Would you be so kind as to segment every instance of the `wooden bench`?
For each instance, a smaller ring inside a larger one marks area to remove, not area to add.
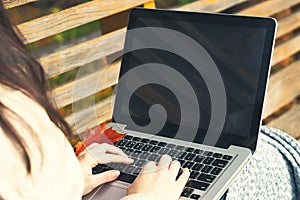
[[[112,87],[116,86],[120,64],[120,59],[111,64],[111,56],[120,54],[124,45],[125,28],[127,21],[128,10],[134,7],[139,6],[154,8],[155,4],[154,0],[94,0],[67,8],[58,12],[20,23],[18,27],[25,37],[24,42],[29,46],[66,31],[82,27],[92,22],[99,21],[102,33],[91,33],[75,39],[62,45],[56,45],[42,49],[35,53],[45,69],[50,79],[68,74],[83,67],[94,69],[89,71],[82,77],[70,80],[62,80],[62,84],[53,88],[53,96],[65,117],[76,133],[84,131],[87,127],[91,127],[111,119],[113,102]],[[300,44],[300,0],[291,0],[287,1],[277,0],[264,1],[260,0],[199,0],[185,5],[177,5],[170,8],[171,9],[190,11],[218,12],[233,13],[244,15],[269,16],[277,18],[279,25],[276,40],[276,45],[272,62],[272,69],[263,116],[265,124],[284,130],[295,138],[300,139],[300,64],[299,58]],[[4,0],[6,8],[18,10],[14,7],[37,1],[35,0]],[[94,97],[101,94],[107,90],[108,97],[94,104]],[[94,90],[90,90],[99,79],[99,75],[102,75],[101,85]],[[76,112],[63,112],[71,108],[74,102],[77,106]],[[74,96],[75,85],[77,92]],[[96,118],[90,116],[95,113]]]

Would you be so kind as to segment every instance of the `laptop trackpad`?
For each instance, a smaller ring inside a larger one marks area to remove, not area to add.
[[[115,200],[119,200],[123,197],[126,196],[126,188],[116,187],[118,186],[113,186],[109,184],[106,184],[101,187],[95,189],[90,193],[87,195],[83,197],[83,200],[100,200],[104,199]]]

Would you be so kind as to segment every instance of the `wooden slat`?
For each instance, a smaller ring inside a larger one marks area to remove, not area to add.
[[[299,52],[300,50],[300,35],[297,36],[280,45],[275,48],[273,55],[272,62],[272,66],[273,66],[284,60],[288,58],[294,54]]]
[[[36,0],[5,0],[1,1],[3,2],[5,8],[7,9],[23,5],[33,2],[38,1]]]
[[[214,1],[206,0],[199,0],[197,1],[183,6],[177,7],[176,6],[175,10],[189,11],[200,12],[220,12],[227,9],[244,2],[248,1],[250,0],[218,0]]]
[[[246,15],[265,16],[272,16],[278,13],[296,5],[300,3],[300,0],[288,0],[282,1],[284,0],[267,0],[269,1],[264,1],[264,2],[251,7],[240,12],[237,14]]]
[[[284,18],[278,22],[278,28],[276,36],[277,38],[281,37],[286,34],[291,32],[300,27],[300,11],[298,11]]]
[[[92,74],[80,79],[64,85],[53,90],[53,94],[58,107],[60,108],[70,104],[84,98],[89,96],[106,88],[115,85],[117,82],[120,68],[120,64],[121,62],[119,61],[108,67],[104,67],[96,72]],[[73,94],[73,91],[75,86],[76,83],[76,91],[78,91],[75,97]],[[95,89],[96,85],[97,87],[95,91]]]
[[[93,106],[92,105],[88,108],[82,110],[76,113],[76,120],[77,122],[75,126],[75,123],[74,114],[65,118],[71,127],[73,127],[75,134],[81,133],[87,129],[87,128],[91,128],[112,118],[113,104],[114,96],[111,96]],[[96,119],[93,118],[96,116]]]
[[[124,45],[125,33],[126,29],[125,28],[116,31],[81,43],[55,52],[51,54],[43,56],[39,59],[47,74],[51,77],[73,69],[74,68],[81,66],[94,61],[122,50]]]
[[[143,4],[149,2],[149,0],[94,0],[89,2],[75,6],[71,8],[46,16],[18,25],[19,30],[20,29],[26,40],[25,43],[29,43],[34,42],[39,40],[62,32],[82,25],[93,21],[98,20],[129,9]]]
[[[271,76],[269,82],[269,87],[267,91],[266,97],[265,108],[264,106],[263,118],[267,117],[277,110],[290,102],[296,97],[300,94],[300,61],[294,63],[277,73]]]
[[[295,138],[299,138],[300,136],[300,105],[294,107],[284,114],[278,118],[272,121],[268,124],[266,125],[273,127],[283,130],[283,131],[288,133],[290,135]]]

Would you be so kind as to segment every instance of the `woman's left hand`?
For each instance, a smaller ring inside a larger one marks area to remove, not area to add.
[[[105,183],[115,180],[119,176],[120,172],[117,170],[110,170],[99,174],[93,175],[92,172],[92,168],[99,164],[105,164],[113,162],[116,163],[130,164],[134,162],[134,160],[130,159],[122,150],[112,145],[106,144],[107,143],[99,144],[93,143],[86,148],[86,150],[79,154],[78,157],[82,170],[84,178],[85,185],[83,195],[87,194],[91,191],[96,187]]]

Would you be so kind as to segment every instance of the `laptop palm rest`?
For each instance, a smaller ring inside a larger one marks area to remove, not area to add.
[[[83,200],[100,200],[104,199],[115,200],[119,200],[123,197],[126,196],[126,188],[119,187],[114,185],[113,188],[111,184],[105,184],[101,187],[99,187],[95,189],[87,195],[83,197]]]

